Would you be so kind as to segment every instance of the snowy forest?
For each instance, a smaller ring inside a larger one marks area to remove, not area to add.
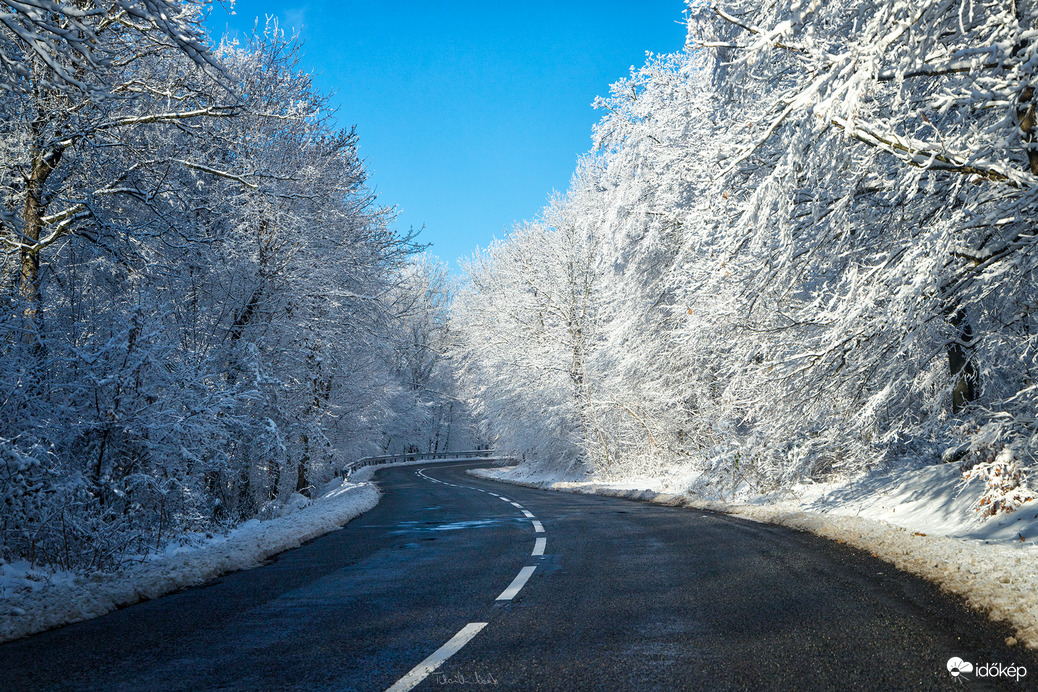
[[[865,0],[772,2],[727,0],[687,4],[687,45],[675,55],[652,55],[596,103],[604,113],[566,194],[552,198],[539,216],[473,256],[452,310],[459,378],[497,448],[520,455],[532,469],[615,478],[676,474],[696,479],[689,490],[722,494],[775,492],[804,481],[880,467],[940,462],[959,463],[967,480],[988,484],[982,514],[1011,509],[1031,496],[1026,478],[1035,465],[1038,172],[1038,28],[1038,6],[1014,0]]]
[[[343,463],[366,455],[472,446],[463,406],[449,396],[451,380],[443,358],[452,279],[440,263],[421,254],[414,235],[393,230],[394,209],[381,204],[368,187],[355,131],[339,127],[326,99],[298,66],[300,46],[271,23],[243,42],[211,40],[202,24],[212,7],[200,0],[114,0],[108,3],[13,0],[0,7],[0,248],[0,363],[0,559],[83,571],[114,569],[128,556],[143,556],[177,535],[225,528],[252,518],[272,517],[297,494],[307,496],[341,472]]]
[[[650,56],[595,103],[603,113],[566,193],[551,197],[541,214],[466,260],[459,280],[394,223],[394,211],[369,189],[356,131],[344,127],[299,64],[301,46],[271,23],[244,41],[214,40],[204,29],[209,0],[113,0],[107,3],[11,0],[0,9],[0,276],[0,558],[75,570],[105,570],[181,536],[276,516],[296,495],[310,496],[352,460],[374,454],[490,446],[539,472],[608,479],[670,476],[694,479],[686,490],[723,497],[788,489],[798,483],[877,468],[958,463],[966,480],[987,485],[981,512],[991,516],[1032,498],[1027,477],[1036,467],[1038,191],[1038,6],[1012,0],[689,1],[685,48],[674,54]]]

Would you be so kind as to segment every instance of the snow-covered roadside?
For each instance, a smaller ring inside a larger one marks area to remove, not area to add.
[[[358,472],[352,479],[330,484],[312,504],[288,503],[282,516],[267,521],[251,520],[225,534],[204,538],[200,544],[174,545],[142,562],[110,574],[97,574],[86,577],[67,574],[47,574],[22,563],[11,565],[0,562],[0,643],[70,623],[92,618],[141,601],[156,598],[179,589],[204,583],[221,575],[257,566],[270,557],[338,528],[376,505],[380,495],[374,483],[360,481]]]
[[[924,467],[885,476],[877,474],[837,484],[800,487],[796,494],[783,498],[758,498],[752,502],[732,503],[704,499],[684,492],[664,492],[675,484],[651,479],[611,483],[579,482],[525,474],[515,468],[474,470],[469,472],[486,478],[546,489],[614,496],[668,505],[718,511],[742,518],[781,525],[812,533],[868,552],[898,568],[939,584],[944,591],[964,597],[971,606],[1015,627],[1017,641],[1038,649],[1038,528],[1038,503],[1030,502],[1012,514],[983,522],[970,508],[981,490],[978,484],[962,489],[957,464]]]

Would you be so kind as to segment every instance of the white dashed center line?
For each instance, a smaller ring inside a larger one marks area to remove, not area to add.
[[[445,661],[459,650],[489,623],[469,623],[443,646],[416,666],[402,678],[385,692],[407,692],[415,687],[433,672]]]
[[[509,586],[496,600],[511,600],[521,590],[535,570],[536,566],[527,566],[522,568],[517,576]]]
[[[405,692],[416,686],[432,673],[448,658],[459,650],[488,623],[470,623],[446,644],[413,669],[386,692]],[[506,497],[490,491],[470,486],[462,486],[430,478],[423,473],[424,469],[417,474],[424,478],[448,486],[475,490],[497,497],[521,510],[524,516],[531,521],[535,533],[545,533],[542,523],[534,518],[534,514],[524,508],[521,504]],[[536,569],[536,566],[525,566],[496,600],[501,601],[512,600],[525,585]],[[546,537],[537,537],[531,556],[543,556],[546,548]]]

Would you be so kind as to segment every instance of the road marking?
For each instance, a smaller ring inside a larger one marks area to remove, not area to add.
[[[523,509],[523,506],[520,504],[516,502],[512,502],[509,504],[511,504],[517,508],[522,509]]]
[[[540,533],[544,532],[543,526],[540,521],[532,520],[532,522],[535,532]]]
[[[433,672],[445,661],[459,650],[489,623],[469,623],[443,646],[416,666],[391,687],[385,692],[407,692],[415,687]]]
[[[530,512],[527,510],[523,509],[523,514],[528,518],[533,519],[535,515]]]
[[[527,566],[522,568],[517,576],[509,586],[496,600],[511,600],[524,586],[536,568],[535,566]]]
[[[536,539],[535,544],[533,551],[531,555],[534,556],[543,556],[546,545],[546,537],[540,537]]]
[[[510,502],[513,502],[509,499],[503,496],[499,496],[499,498],[506,502],[512,503]]]
[[[496,493],[492,492],[489,492],[490,495],[497,497],[502,497]]]

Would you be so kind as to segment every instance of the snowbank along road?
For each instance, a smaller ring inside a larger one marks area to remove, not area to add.
[[[339,530],[280,556],[270,564],[92,620],[0,646],[0,690],[102,689],[106,690],[285,689],[371,690],[500,689],[520,690],[953,689],[966,679],[970,689],[1034,689],[1038,666],[1034,653],[1003,645],[1010,632],[938,593],[937,588],[864,554],[806,534],[718,515],[611,498],[542,491],[473,478],[463,472],[481,462],[388,468],[376,476],[385,496],[376,508]],[[1013,670],[1018,678],[977,673]]]

